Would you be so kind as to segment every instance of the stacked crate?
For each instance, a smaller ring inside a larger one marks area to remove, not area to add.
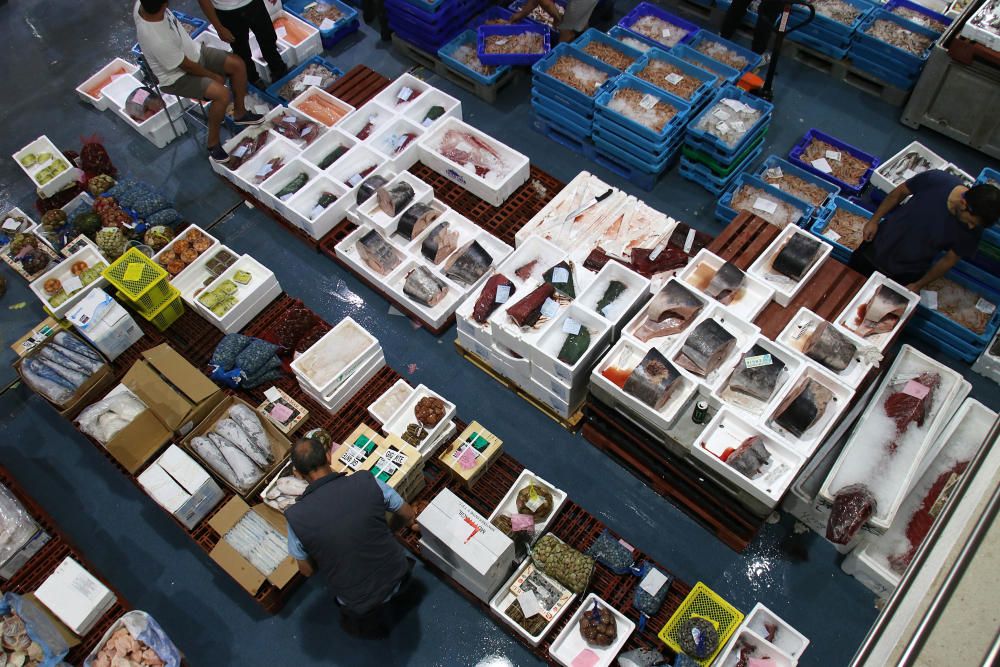
[[[835,196],[825,205],[816,211],[810,230],[814,235],[833,246],[832,257],[845,264],[850,264],[854,251],[858,248],[845,245],[838,234],[833,230],[829,229],[830,222],[839,210],[865,218],[872,216],[870,211],[842,197]]]
[[[790,194],[806,204],[813,207],[813,215],[801,222],[801,226],[809,228],[818,217],[820,212],[840,193],[840,187],[805,170],[776,155],[770,155],[752,172],[766,182]],[[786,185],[788,181],[793,179],[800,180],[823,191],[825,195],[822,200],[812,201],[804,199],[792,193],[793,188]]]
[[[849,23],[839,21],[825,13],[825,3],[815,3],[816,12],[812,21],[804,26],[787,34],[789,39],[835,59],[842,60],[847,54],[856,30],[874,9],[875,5],[867,0],[841,0],[856,9],[858,13]],[[795,7],[790,21],[793,25],[807,16],[807,12],[799,7]]]
[[[463,31],[467,23],[479,12],[483,10],[487,3],[482,0],[431,0],[427,2],[420,0],[385,0],[385,8],[390,28],[398,37],[421,50],[433,54]]]
[[[996,275],[1000,275],[1000,226],[994,224],[984,230],[978,251],[971,263]],[[983,168],[974,184],[988,183],[1000,188],[1000,172],[989,168]]]
[[[101,275],[117,289],[116,295],[118,300],[131,307],[160,331],[164,331],[184,313],[184,305],[179,291],[169,283],[167,272],[136,248],[129,248],[121,257],[108,266]]]
[[[930,48],[939,35],[936,31],[909,21],[885,9],[875,9],[863,20],[856,30],[847,54],[848,60],[856,67],[886,82],[903,90],[909,90],[913,88],[930,53]],[[879,39],[868,33],[875,24],[883,20],[893,25],[894,34],[901,35],[907,32],[928,38],[931,42],[921,53],[916,54]]]
[[[1000,282],[999,278],[965,261],[961,261],[944,277],[975,293],[980,298],[974,307],[988,317],[983,332],[978,332],[964,326],[936,308],[932,308],[922,301],[908,329],[927,344],[969,363],[973,363],[987,348],[1000,327]]]
[[[696,32],[684,46],[714,61],[739,71],[741,75],[753,71],[761,64],[762,56],[731,41],[725,39],[707,30],[702,29]]]
[[[699,29],[698,26],[665,11],[658,6],[648,2],[641,2],[628,14],[619,21],[617,25],[636,39],[655,47],[669,49],[677,45],[688,42]],[[636,25],[645,19],[657,19],[668,25],[663,30],[661,35],[655,38],[641,32]]]
[[[314,27],[319,31],[323,49],[328,50],[332,48],[341,40],[359,29],[359,22],[356,10],[337,0],[284,0],[283,5],[284,9],[298,18]],[[339,12],[339,18],[335,19],[325,18],[317,24],[306,18],[306,11],[311,6],[320,6],[317,8],[331,13],[331,8]]]

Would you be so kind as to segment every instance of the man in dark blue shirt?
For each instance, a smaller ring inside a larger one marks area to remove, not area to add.
[[[984,228],[996,222],[1000,215],[1000,189],[987,184],[967,188],[957,176],[938,170],[930,170],[914,176],[895,188],[884,200],[864,227],[864,241],[854,254],[851,264],[859,272],[869,275],[877,270],[917,293],[935,279],[944,276],[961,258],[970,258],[975,254]]]

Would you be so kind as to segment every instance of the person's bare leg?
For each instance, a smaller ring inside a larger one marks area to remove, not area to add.
[[[210,102],[208,111],[207,134],[207,146],[212,147],[220,144],[220,130],[231,96],[229,89],[223,84],[213,81],[206,90],[205,96]]]
[[[234,118],[240,118],[246,114],[245,102],[248,82],[247,76],[246,66],[242,59],[234,55],[228,55],[225,60],[224,65],[224,70],[232,85],[234,101]]]

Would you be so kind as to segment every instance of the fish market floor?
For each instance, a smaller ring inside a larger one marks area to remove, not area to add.
[[[839,569],[840,556],[818,534],[795,534],[789,517],[766,528],[743,554],[735,553],[580,437],[568,433],[459,358],[452,347],[453,330],[436,339],[390,311],[386,302],[325,257],[312,252],[258,212],[240,204],[238,196],[210,171],[201,144],[187,135],[159,151],[109,112],[100,113],[78,101],[72,89],[114,56],[126,55],[135,38],[127,2],[98,0],[70,13],[59,3],[31,1],[0,4],[0,31],[6,63],[17,54],[17,67],[7,67],[5,103],[0,108],[9,154],[42,133],[68,148],[95,132],[102,138],[120,171],[158,186],[189,220],[208,226],[236,251],[252,254],[274,271],[285,291],[300,298],[330,322],[349,314],[383,340],[387,362],[413,383],[424,383],[454,401],[464,419],[479,419],[504,440],[507,451],[688,582],[703,581],[743,611],[762,601],[812,640],[802,665],[846,665],[877,614],[872,594]],[[171,520],[39,398],[14,385],[0,396],[0,460],[53,517],[91,562],[135,607],[152,612],[194,665],[532,665],[539,661],[496,624],[423,568],[416,575],[425,593],[420,605],[399,620],[391,638],[374,644],[351,639],[341,632],[334,606],[318,581],[309,582],[276,616],[267,616],[182,533]],[[781,61],[775,115],[764,152],[785,154],[805,131],[815,126],[873,153],[888,156],[915,137],[972,174],[987,163],[981,155],[929,131],[913,132],[898,123],[899,110],[796,63]],[[712,197],[672,172],[648,194],[532,131],[527,77],[503,92],[493,107],[425,71],[418,74],[463,100],[465,119],[528,155],[536,165],[565,181],[585,168],[676,217],[715,234]],[[2,302],[0,388],[13,384],[11,343],[44,314],[21,280],[5,267],[10,289]],[[379,42],[374,30],[364,27],[326,56],[344,71],[363,63],[392,78],[413,66]],[[17,204],[28,211],[34,198],[29,183],[11,159],[0,160],[0,211]],[[993,409],[1000,408],[998,386],[954,363],[974,383],[973,395]],[[199,16],[195,0],[179,0],[171,6]],[[618,2],[616,19],[637,4]]]

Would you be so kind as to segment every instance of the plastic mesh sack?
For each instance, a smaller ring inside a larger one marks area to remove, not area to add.
[[[604,530],[587,550],[586,554],[609,569],[616,574],[625,574],[629,572],[633,563],[632,551],[611,534],[608,530]]]
[[[42,609],[32,602],[12,593],[6,593],[0,602],[0,616],[7,615],[13,611],[24,622],[26,631],[31,640],[38,643],[42,648],[44,656],[39,667],[57,667],[68,652],[69,647],[59,632]]]
[[[181,663],[181,654],[173,642],[169,638],[155,619],[145,612],[136,610],[126,613],[109,628],[95,648],[84,661],[84,667],[94,667],[97,655],[115,631],[124,626],[133,637],[149,646],[163,661],[166,667],[178,667]]]

